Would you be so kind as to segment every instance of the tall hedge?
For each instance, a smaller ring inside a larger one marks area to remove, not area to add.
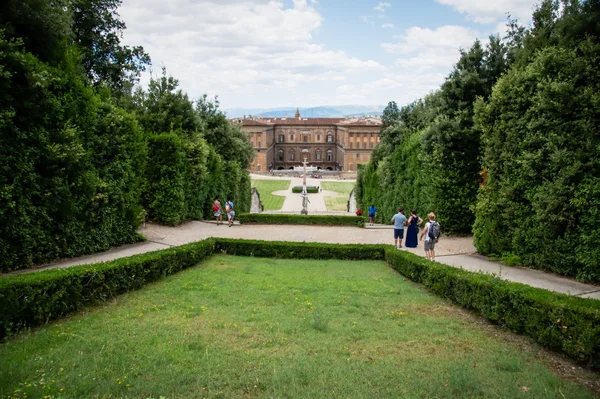
[[[480,127],[484,133],[484,165],[487,171],[486,184],[480,189],[475,227],[475,245],[482,254],[514,254],[525,265],[575,277],[583,281],[600,282],[600,229],[598,225],[600,214],[600,93],[600,45],[587,40],[574,48],[555,46],[544,48],[525,66],[511,70],[495,87],[493,94],[487,103],[479,102],[477,106]]]
[[[72,70],[76,68],[68,58],[60,68],[48,65],[23,49],[19,40],[7,40],[0,36],[0,270],[7,271],[26,267],[61,257],[75,256],[106,249],[112,246],[137,240],[136,229],[140,217],[139,196],[140,181],[136,173],[143,161],[143,145],[139,128],[130,114],[116,108],[85,85],[81,77]]]

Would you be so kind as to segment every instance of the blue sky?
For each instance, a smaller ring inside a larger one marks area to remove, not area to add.
[[[396,0],[377,1],[369,0],[170,0],[124,0],[120,13],[128,28],[124,39],[127,44],[143,45],[152,58],[155,75],[164,65],[168,72],[180,80],[181,86],[193,99],[205,93],[211,96],[218,95],[223,108],[257,108],[355,104],[368,105],[385,104],[393,100],[402,105],[413,101],[438,88],[459,57],[459,49],[470,46],[477,37],[484,42],[491,33],[503,33],[507,12],[528,25],[535,0],[432,0],[418,1]]]

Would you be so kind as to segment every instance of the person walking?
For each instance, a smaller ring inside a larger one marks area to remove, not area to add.
[[[234,203],[230,200],[228,199],[226,202],[226,211],[228,218],[228,227],[231,227],[233,224],[235,216],[234,205]]]
[[[392,217],[392,221],[394,224],[394,244],[397,249],[402,248],[402,241],[404,237],[404,226],[407,220],[405,215],[403,213],[403,208],[399,208],[397,214]]]
[[[218,227],[222,222],[222,211],[221,204],[219,198],[220,197],[216,197],[213,203],[213,207],[212,207],[217,224]]]
[[[377,209],[374,204],[370,205],[368,209],[370,225],[373,226],[375,217],[376,215]]]
[[[416,210],[413,209],[409,218],[407,222],[408,227],[406,233],[406,237],[405,246],[408,248],[416,248],[418,245],[418,239],[419,227],[424,221],[416,214]]]
[[[421,233],[420,238],[421,242],[425,236],[425,252],[427,260],[435,261],[435,245],[438,241],[440,234],[440,225],[435,220],[435,214],[432,212],[428,214],[429,222],[425,226],[425,227]]]

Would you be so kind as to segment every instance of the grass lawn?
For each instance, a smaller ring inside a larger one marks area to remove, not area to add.
[[[594,398],[593,393],[558,377],[536,360],[536,350],[519,337],[509,343],[498,330],[412,285],[379,261],[288,260],[236,257],[218,255],[195,267],[78,315],[13,338],[0,346],[0,397],[59,398],[183,398],[212,397],[235,398],[389,398]]]
[[[338,196],[328,196],[324,197],[325,203],[328,211],[345,211],[347,208],[347,203],[350,194],[356,183],[350,182],[322,182],[321,186],[323,190],[338,192]]]
[[[272,192],[276,191],[289,189],[290,184],[290,180],[251,180],[252,187],[256,187],[258,191],[265,210],[280,210],[284,202],[285,198],[284,196],[273,195]]]

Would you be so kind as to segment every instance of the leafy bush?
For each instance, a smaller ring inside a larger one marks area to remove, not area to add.
[[[319,187],[315,186],[307,186],[307,193],[318,193],[319,191]],[[292,189],[292,193],[302,193],[303,187],[304,186],[294,186]]]
[[[96,304],[128,291],[140,288],[149,282],[154,281],[196,264],[212,254],[214,242],[210,239],[187,245],[97,264],[80,266],[63,269],[56,269],[0,278],[0,339],[19,330],[44,324],[51,320],[76,311],[86,306]]]
[[[481,101],[476,106],[478,124],[483,132],[484,154],[483,160],[487,173],[486,184],[480,189],[476,212],[477,218],[474,228],[475,245],[481,254],[510,254],[524,265],[574,277],[580,280],[600,282],[600,248],[596,244],[600,236],[598,225],[600,210],[600,73],[595,66],[600,58],[600,45],[592,45],[586,41],[577,48],[548,47],[538,51],[526,65],[513,69],[499,81],[487,103]]]
[[[364,227],[364,218],[356,216],[315,215],[279,214],[241,214],[237,216],[237,220],[243,224],[249,224],[253,223],[258,224],[289,224],[312,225],[348,226],[353,226]]]
[[[490,275],[470,272],[433,262],[412,254],[395,250],[390,247],[386,251],[386,260],[395,269],[408,278],[424,285],[437,294],[469,309],[473,309],[492,322],[506,327],[517,333],[531,337],[544,347],[561,352],[580,362],[596,368],[600,368],[600,301],[579,298],[535,288],[521,284],[509,282]]]
[[[187,170],[186,155],[181,138],[175,133],[152,135],[148,140],[148,166],[146,172],[146,183],[144,195],[145,204],[150,220],[169,225],[176,225],[185,220],[187,215],[186,186]]]
[[[136,233],[141,211],[139,198],[141,180],[136,172],[143,167],[144,145],[141,132],[132,115],[115,107],[84,84],[83,79],[69,69],[76,67],[68,62],[59,69],[43,63],[31,54],[24,51],[19,40],[5,40],[0,32],[0,146],[0,271],[10,271],[62,257],[71,257],[107,249],[115,245],[134,242],[140,239]]]

